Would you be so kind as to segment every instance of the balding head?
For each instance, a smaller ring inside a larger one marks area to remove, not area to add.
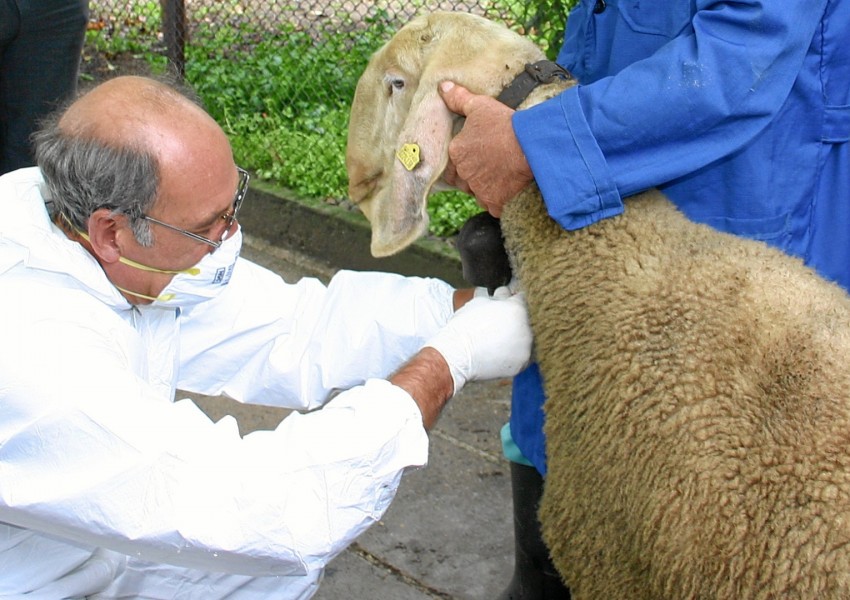
[[[184,97],[171,88],[157,81],[141,77],[125,76],[109,80],[93,89],[70,105],[61,117],[59,125],[65,134],[77,136],[96,137],[104,142],[125,143],[134,139],[139,129],[150,123],[151,119],[167,113],[172,113],[180,106],[188,102]]]
[[[124,76],[108,80],[74,102],[64,113],[58,123],[61,131],[66,135],[94,140],[115,148],[143,148],[154,153],[159,159],[161,153],[168,157],[170,142],[174,137],[182,144],[199,133],[223,137],[223,133],[215,122],[203,109],[173,87],[153,79],[134,76]]]
[[[99,208],[106,207],[128,216],[140,242],[150,243],[149,226],[139,217],[150,212],[156,201],[168,201],[167,195],[178,197],[190,191],[218,185],[216,178],[222,172],[235,171],[229,143],[222,129],[201,107],[175,88],[150,78],[127,76],[107,80],[72,103],[64,112],[54,117],[36,137],[37,158],[58,209],[79,229],[85,230],[88,216]]]

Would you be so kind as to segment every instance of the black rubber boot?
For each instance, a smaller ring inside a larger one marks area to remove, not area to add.
[[[540,524],[537,517],[537,512],[543,489],[543,478],[534,467],[511,462],[511,471],[515,540],[515,570],[509,586],[503,591],[497,600],[570,600],[570,590],[565,586],[553,565],[541,536]]]

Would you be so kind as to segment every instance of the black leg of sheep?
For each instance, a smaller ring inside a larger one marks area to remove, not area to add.
[[[564,584],[553,564],[548,549],[542,539],[541,526],[537,514],[543,490],[543,478],[535,467],[511,462],[511,475],[515,545],[515,570],[511,581],[505,591],[499,596],[498,600],[571,600],[570,591]]]

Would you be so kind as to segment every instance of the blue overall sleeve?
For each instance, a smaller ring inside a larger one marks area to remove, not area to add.
[[[622,198],[695,171],[734,152],[751,140],[774,118],[791,91],[828,0],[789,0],[767,3],[756,0],[729,2],[698,0],[691,20],[688,2],[652,4],[611,0],[605,12],[596,15],[586,1],[571,15],[565,46],[559,59],[583,83],[536,107],[514,114],[514,127],[552,217],[568,230],[578,228],[623,211]],[[607,59],[598,46],[609,43]],[[569,54],[580,49],[588,55]]]

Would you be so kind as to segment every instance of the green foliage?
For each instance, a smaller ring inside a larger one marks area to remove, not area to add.
[[[489,12],[499,16],[512,28],[530,37],[543,48],[549,59],[554,60],[560,50],[563,40],[563,33],[569,11],[579,0],[493,0],[493,6]]]
[[[159,74],[164,73],[168,66],[168,61],[158,40],[158,34],[162,28],[159,2],[153,1],[140,1],[136,3],[134,12],[123,17],[110,13],[100,17],[90,19],[85,36],[85,44],[82,60],[88,61],[93,59],[93,55],[97,55],[103,59],[107,71],[116,69],[110,62],[120,55],[129,55],[147,62],[152,73]],[[95,77],[82,71],[79,78],[91,81]],[[92,2],[92,7],[97,8],[96,2]]]
[[[222,124],[231,138],[237,160],[260,176],[283,185],[302,195],[324,199],[343,200],[347,195],[347,180],[344,163],[349,108],[359,76],[370,56],[390,35],[386,21],[376,17],[359,35],[333,34],[317,43],[310,33],[285,23],[276,34],[253,30],[246,23],[235,29],[217,27],[200,31],[187,49],[186,75],[212,115]]]
[[[436,193],[429,198],[428,205],[428,213],[430,218],[429,229],[430,233],[439,237],[450,237],[455,235],[468,218],[484,210],[477,204],[473,198],[460,192],[453,191]]]
[[[94,19],[90,22],[86,32],[86,45],[107,56],[112,56],[122,53],[140,54],[152,59],[158,57],[156,48],[157,34],[162,29],[159,2],[141,1],[136,3],[133,13],[122,18],[111,15],[98,19]],[[158,64],[162,61],[156,60]]]

